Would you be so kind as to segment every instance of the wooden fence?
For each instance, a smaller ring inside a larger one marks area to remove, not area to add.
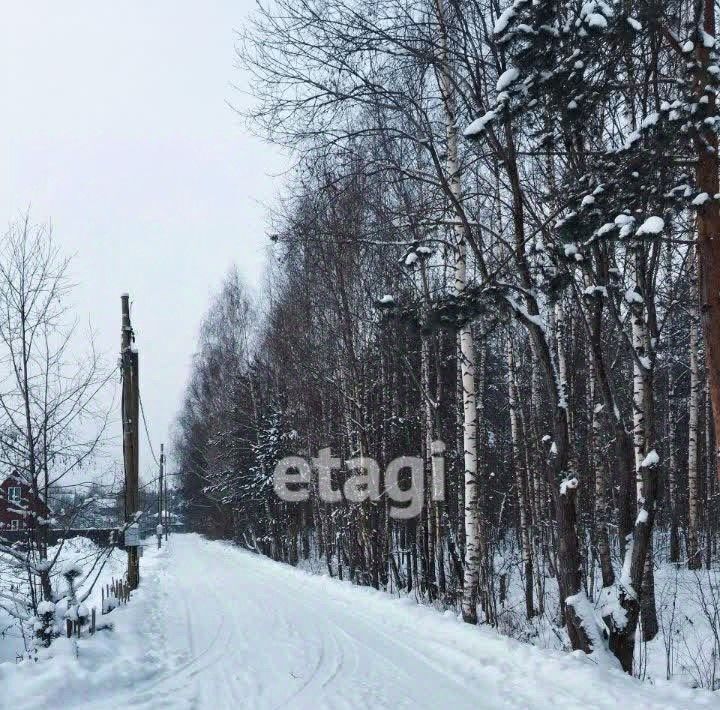
[[[102,596],[101,615],[109,614],[113,610],[119,606],[127,603],[130,598],[130,588],[125,580],[117,580],[113,577],[110,583],[102,586]],[[97,618],[96,608],[93,607],[88,618],[74,619],[66,619],[66,634],[69,639],[74,636],[79,638],[86,625],[90,634],[94,635],[97,630],[101,630],[107,628],[112,628],[112,625],[105,623],[97,624]]]
[[[130,587],[124,579],[117,580],[112,578],[111,583],[103,586],[102,591],[102,615],[107,614],[121,604],[127,603],[130,598]]]
[[[68,638],[75,636],[79,638],[81,636],[81,632],[83,628],[88,622],[80,619],[73,620],[69,619],[66,619],[66,634]],[[96,626],[96,610],[93,606],[89,619],[89,631],[91,635],[94,635],[97,629],[101,627]]]

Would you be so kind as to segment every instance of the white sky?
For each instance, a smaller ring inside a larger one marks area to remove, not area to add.
[[[287,165],[278,152],[247,133],[240,118],[225,104],[243,105],[247,100],[229,85],[244,84],[245,77],[234,66],[234,32],[253,8],[253,0],[127,0],[118,3],[107,0],[0,0],[3,12],[0,31],[0,228],[30,206],[35,221],[52,219],[55,237],[66,253],[75,255],[72,268],[78,317],[90,320],[97,333],[99,346],[114,362],[120,344],[120,293],[130,292],[140,360],[141,392],[154,443],[169,442],[169,429],[180,404],[201,317],[230,265],[235,261],[251,287],[260,282],[265,254],[265,209],[281,186],[281,178],[275,178]],[[142,450],[141,472],[150,472],[150,454]]]

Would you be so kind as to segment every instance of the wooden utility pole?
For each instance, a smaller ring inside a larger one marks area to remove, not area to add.
[[[164,490],[164,444],[161,444],[160,449],[159,472],[158,500],[157,531],[158,550],[162,545],[162,539],[164,520],[164,502],[163,496]]]
[[[164,524],[165,540],[168,540],[170,520],[170,515],[168,505],[168,498],[167,481],[168,477],[166,474],[164,477],[164,490],[163,495],[164,501],[165,519]]]
[[[123,451],[125,480],[125,518],[126,526],[135,523],[135,517],[139,507],[139,401],[138,354],[133,348],[134,334],[131,325],[129,307],[129,295],[124,293],[121,297],[122,315],[121,350]],[[139,582],[139,561],[138,548],[134,546],[126,546],[128,557],[127,581],[130,589],[137,589]]]
[[[163,498],[165,502],[165,542],[167,542],[169,531],[170,533],[170,509],[168,508],[167,485],[167,474],[165,474],[165,489],[163,492]]]

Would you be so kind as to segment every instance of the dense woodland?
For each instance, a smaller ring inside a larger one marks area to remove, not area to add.
[[[255,74],[256,111],[249,119],[269,140],[292,149],[297,165],[272,218],[273,259],[261,298],[251,297],[235,271],[227,276],[205,319],[175,441],[187,514],[193,528],[291,563],[321,559],[328,573],[460,611],[465,621],[500,626],[509,584],[521,585],[524,615],[551,617],[568,648],[614,655],[625,670],[632,671],[637,628],[646,641],[658,632],[653,573],[664,562],[693,569],[715,565],[718,552],[717,426],[720,422],[720,275],[717,95],[720,77],[715,48],[715,6],[710,0],[661,2],[430,0],[276,0],[260,9],[238,43],[238,60]],[[446,500],[426,500],[420,517],[392,520],[385,497],[357,504],[285,503],[273,493],[272,470],[283,455],[315,456],[325,446],[342,459],[366,455],[383,465],[398,455],[421,455],[430,478],[433,440],[445,442]]]

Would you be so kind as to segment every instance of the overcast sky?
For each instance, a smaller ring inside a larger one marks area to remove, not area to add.
[[[3,228],[30,204],[35,221],[52,219],[54,234],[65,253],[76,254],[72,266],[78,315],[93,322],[100,348],[116,359],[120,334],[120,293],[130,292],[140,360],[141,392],[155,444],[169,441],[169,430],[181,400],[199,325],[209,299],[234,261],[251,286],[262,278],[265,249],[266,206],[280,189],[285,162],[277,151],[249,134],[226,102],[242,105],[246,100],[230,86],[244,83],[245,77],[234,66],[234,34],[255,4],[250,0],[127,0],[118,3],[107,0],[25,0],[19,3],[2,0],[3,18],[0,28],[0,224]],[[149,471],[149,454],[142,450],[141,472]]]

